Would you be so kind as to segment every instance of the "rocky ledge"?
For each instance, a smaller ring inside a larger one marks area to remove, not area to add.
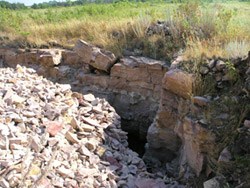
[[[87,138],[97,139],[98,147],[90,148],[88,144],[83,146],[99,157],[101,161],[107,162],[107,168],[115,166],[112,171],[117,177],[113,179],[114,186],[123,187],[150,187],[173,186],[162,184],[171,182],[168,176],[177,179],[188,187],[196,187],[215,188],[232,186],[233,187],[241,186],[250,187],[249,176],[249,159],[250,149],[249,145],[250,97],[250,53],[246,57],[234,59],[215,58],[211,59],[204,58],[196,61],[185,61],[182,57],[178,57],[169,67],[166,62],[147,58],[130,56],[128,57],[116,58],[112,53],[96,47],[79,39],[73,51],[61,49],[0,49],[0,67],[16,67],[19,63],[23,66],[34,68],[38,74],[58,83],[69,84],[73,90],[85,94],[89,92],[101,98],[106,98],[121,117],[122,128],[135,137],[143,138],[139,141],[132,140],[132,145],[139,145],[143,141],[147,140],[146,149],[143,158],[148,170],[156,175],[148,174],[142,161],[134,165],[126,156],[137,156],[127,148],[126,134],[120,130],[120,124],[119,119],[115,112],[107,108],[105,100],[96,99],[93,95],[84,96],[74,93],[74,100],[79,103],[76,114],[68,116],[68,108],[57,104],[54,100],[69,103],[71,109],[75,104],[67,101],[72,94],[68,94],[70,89],[69,85],[42,86],[42,95],[39,88],[43,82],[27,84],[18,83],[20,72],[15,80],[13,76],[3,76],[3,80],[10,79],[15,81],[2,82],[8,85],[13,84],[13,93],[7,93],[7,85],[3,87],[2,97],[15,96],[19,104],[14,107],[25,106],[18,111],[9,110],[14,113],[14,120],[22,124],[25,119],[18,117],[29,112],[26,97],[16,95],[25,90],[25,85],[31,87],[31,93],[37,92],[41,95],[35,94],[43,104],[42,108],[48,121],[41,116],[37,128],[45,131],[60,129],[59,133],[65,139],[75,139],[76,152],[80,152],[81,142]],[[5,136],[1,136],[8,142],[2,144],[5,149],[9,141]],[[6,104],[13,104],[12,99],[4,100]],[[91,180],[101,182],[94,175]],[[104,155],[98,155],[100,147]],[[110,185],[111,178],[107,178],[106,182]],[[93,157],[87,156],[89,164]],[[57,138],[57,134],[53,136],[49,131],[50,137]],[[62,87],[58,95],[57,87]],[[98,167],[102,174],[107,174]],[[155,181],[159,176],[162,181]],[[37,125],[31,122],[28,126]],[[54,179],[52,175],[46,178]],[[84,122],[85,129],[81,126]],[[8,110],[4,107],[2,111]],[[38,153],[45,151],[41,149]],[[87,108],[81,111],[82,107]],[[115,131],[111,129],[115,127]]]
[[[115,111],[106,100],[97,98],[90,94],[83,95],[72,91],[70,85],[54,83],[42,77],[37,75],[33,69],[22,67],[18,65],[16,69],[8,68],[0,68],[0,75],[0,187],[6,188],[11,187],[37,187],[41,188],[58,187],[113,187],[136,187],[140,188],[151,187],[171,187],[176,185],[176,182],[169,183],[169,179],[157,179],[157,175],[150,174],[146,170],[145,164],[137,154],[128,148],[127,137],[127,133],[121,130],[120,122],[120,118]]]

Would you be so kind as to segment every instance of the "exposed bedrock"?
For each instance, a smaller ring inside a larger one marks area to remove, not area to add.
[[[144,156],[145,160],[157,160],[162,167],[168,162],[175,162],[175,173],[180,177],[187,177],[193,173],[198,177],[202,172],[208,175],[217,170],[211,168],[211,163],[216,166],[221,152],[230,144],[235,136],[229,135],[242,126],[244,121],[249,122],[249,105],[250,79],[250,57],[236,60],[231,63],[217,59],[207,60],[199,66],[199,72],[195,75],[183,70],[180,62],[174,62],[170,68],[164,62],[142,57],[135,57],[131,56],[118,59],[111,53],[92,46],[83,41],[79,41],[73,51],[58,49],[32,50],[0,49],[0,65],[14,67],[19,64],[35,68],[39,74],[58,82],[71,84],[74,90],[84,93],[91,92],[97,96],[106,98],[122,118],[123,124],[123,129],[129,132],[138,132],[137,136],[143,139],[147,138],[147,150]],[[201,81],[210,81],[197,86],[197,75]],[[199,86],[205,92],[201,93],[195,92]],[[230,139],[224,139],[224,134],[228,134]]]
[[[175,167],[175,176],[186,179],[194,175],[198,177],[202,174],[208,176],[219,172],[225,174],[225,166],[233,164],[232,155],[227,148],[231,148],[230,152],[234,152],[234,156],[244,155],[247,156],[249,152],[249,144],[242,146],[234,143],[236,137],[239,140],[244,137],[246,142],[249,138],[244,127],[243,123],[250,119],[250,105],[249,91],[250,76],[249,72],[250,68],[250,55],[248,58],[240,59],[225,63],[221,60],[212,60],[200,65],[198,71],[207,69],[207,71],[202,71],[195,75],[181,70],[177,68],[171,68],[166,73],[162,81],[162,88],[159,108],[154,121],[149,128],[147,136],[148,148],[144,156],[145,160],[158,159],[161,163],[160,165],[173,161],[170,166]],[[235,170],[231,165],[231,174]],[[202,96],[197,96],[197,94],[202,94]],[[219,187],[224,186],[220,183]]]
[[[91,45],[83,41],[78,41],[73,51],[58,49],[43,49],[37,50],[33,49],[27,50],[5,49],[0,49],[0,55],[4,66],[14,67],[18,64],[24,65],[36,69],[39,74],[54,81],[61,83],[71,84],[72,88],[83,93],[90,92],[96,96],[106,98],[122,118],[122,125],[124,130],[133,135],[138,135],[138,141],[146,142],[146,136],[148,128],[153,121],[159,106],[161,87],[161,82],[164,75],[168,68],[164,62],[142,57],[125,57],[117,61],[114,55],[110,52],[105,51]]]

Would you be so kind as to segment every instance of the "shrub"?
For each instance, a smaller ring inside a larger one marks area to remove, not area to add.
[[[243,57],[243,56],[247,55],[247,54],[250,49],[250,43],[246,41],[239,40],[235,40],[233,41],[229,41],[229,42],[225,44],[225,53],[224,55],[229,58]]]

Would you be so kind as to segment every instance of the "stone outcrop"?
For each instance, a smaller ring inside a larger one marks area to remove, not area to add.
[[[178,157],[178,161],[174,165],[179,166],[179,177],[189,177],[192,170],[197,177],[202,173],[211,174],[211,161],[226,162],[230,162],[232,157],[229,151],[225,155],[224,148],[228,145],[223,145],[221,140],[233,138],[233,132],[237,131],[236,124],[243,126],[243,124],[247,125],[248,120],[247,113],[249,114],[249,89],[247,88],[248,78],[247,73],[250,57],[240,61],[225,62],[221,60],[212,60],[200,66],[200,70],[205,70],[200,72],[201,77],[205,80],[202,84],[197,86],[196,80],[194,76],[180,69],[181,66],[176,64],[166,73],[162,81],[161,99],[159,108],[154,121],[149,128],[147,136],[148,144],[148,148],[144,156],[145,160],[155,158],[164,164],[173,160],[174,158]],[[209,91],[203,96],[195,96],[196,92],[195,87],[200,87],[199,90]],[[234,110],[229,110],[229,103],[234,106]],[[247,152],[248,147],[244,146],[244,151]],[[241,81],[241,87],[236,83]],[[245,136],[246,142],[249,137]],[[235,114],[239,117],[243,119],[238,119]],[[246,114],[241,114],[244,110]],[[216,89],[216,93],[211,93],[215,91]]]
[[[194,107],[192,107],[191,99],[193,91],[194,80],[195,80],[193,75],[184,72],[178,69],[173,69],[166,73],[162,81],[162,94],[160,106],[154,122],[150,127],[147,134],[148,144],[148,150],[145,156],[150,158],[153,157],[159,158],[159,152],[164,150],[164,157],[160,157],[160,161],[165,162],[169,162],[179,155],[180,157],[180,165],[184,165],[187,163],[195,172],[198,177],[203,167],[204,157],[202,147],[205,143],[207,144],[215,142],[213,136],[204,128],[200,124],[195,122],[187,116]],[[194,97],[197,101],[198,97]]]
[[[119,84],[121,84],[121,86],[116,86],[118,85],[112,86],[118,88],[120,87],[124,90],[132,92],[137,92],[141,94],[143,96],[153,96],[153,98],[158,99],[159,99],[159,97],[158,93],[160,92],[162,79],[164,75],[167,70],[167,66],[164,62],[151,59],[143,57],[137,57],[129,56],[131,57],[122,58],[119,63],[116,64],[112,67],[111,72],[111,79],[114,83],[115,82],[119,80]],[[122,84],[125,85],[125,89],[123,86],[122,88]]]
[[[0,49],[0,56],[5,65],[4,66],[14,67],[18,64],[34,68],[39,74],[51,79],[51,80],[63,83],[70,83],[75,90],[82,92],[92,92],[97,96],[106,98],[122,117],[124,121],[125,128],[127,131],[132,129],[145,137],[147,132],[148,127],[152,122],[158,107],[160,97],[161,85],[161,81],[167,69],[167,67],[164,62],[142,57],[135,57],[131,56],[122,58],[119,62],[115,64],[115,58],[108,52],[101,55],[107,55],[107,59],[110,59],[109,63],[104,66],[110,67],[104,71],[110,71],[110,75],[103,73],[104,69],[95,65],[106,62],[92,57],[91,63],[87,58],[81,56],[85,55],[89,57],[95,56],[97,54],[92,54],[95,47],[83,41],[78,41],[74,51],[59,49],[30,50]]]
[[[163,166],[167,163],[175,166],[174,171],[167,165],[166,173],[185,178],[191,177],[193,173],[198,177],[202,173],[207,175],[218,172],[210,167],[226,162],[230,162],[231,158],[225,159],[221,157],[225,148],[229,148],[228,153],[233,149],[238,152],[250,152],[246,141],[249,137],[246,131],[249,127],[249,110],[250,76],[250,58],[228,61],[220,59],[207,60],[200,64],[196,77],[186,69],[184,58],[178,58],[169,69],[164,62],[142,57],[127,56],[117,60],[112,53],[101,50],[83,41],[78,41],[74,51],[58,49],[48,50],[28,50],[0,49],[0,65],[14,67],[19,64],[34,68],[39,74],[57,82],[70,84],[72,89],[82,93],[91,92],[97,96],[106,98],[121,116],[124,123],[123,129],[128,131],[133,130],[143,137],[147,137],[147,150],[144,156],[145,161],[150,160],[154,166]],[[242,143],[239,151],[225,144],[232,142],[233,134],[238,131],[244,136],[237,140],[237,143]],[[70,134],[66,136],[73,141],[75,139]],[[56,130],[51,129],[50,134],[55,134]],[[137,180],[142,184],[148,181]],[[17,97],[16,102],[23,100]],[[230,138],[225,140],[224,134]],[[90,131],[90,126],[85,129]],[[90,96],[87,100],[92,100]]]
[[[166,186],[163,180],[156,179],[153,174],[146,173],[146,167],[139,155],[128,148],[127,137],[127,133],[121,130],[120,118],[106,100],[97,98],[90,94],[83,95],[72,91],[70,85],[66,85],[56,84],[36,74],[34,69],[19,66],[15,69],[7,68],[0,68],[0,152],[0,186],[4,188],[15,187],[84,187],[88,188],[97,187],[137,187],[142,188],[146,181],[153,186],[165,188]]]
[[[161,162],[169,162],[177,156],[181,146],[182,142],[181,138],[184,133],[178,135],[176,132],[177,127],[180,131],[182,125],[181,120],[189,110],[190,102],[185,98],[190,98],[192,93],[193,79],[193,75],[184,72],[178,69],[174,69],[167,72],[164,77],[162,81],[161,101],[159,109],[154,122],[150,127],[148,131],[147,137],[148,143],[148,149],[145,157],[148,157],[149,153],[149,158],[154,157],[160,159]],[[165,151],[162,157],[159,158],[161,151]]]

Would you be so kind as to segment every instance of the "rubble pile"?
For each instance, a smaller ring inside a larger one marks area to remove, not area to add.
[[[11,187],[37,187],[41,188],[58,187],[143,187],[166,187],[163,181],[158,179],[151,174],[147,172],[144,162],[137,156],[139,155],[128,148],[127,137],[126,133],[120,129],[120,118],[106,100],[97,98],[90,94],[83,95],[72,91],[70,85],[54,83],[42,77],[37,75],[33,69],[22,67],[18,65],[16,69],[8,68],[0,68],[0,187],[6,188]]]

